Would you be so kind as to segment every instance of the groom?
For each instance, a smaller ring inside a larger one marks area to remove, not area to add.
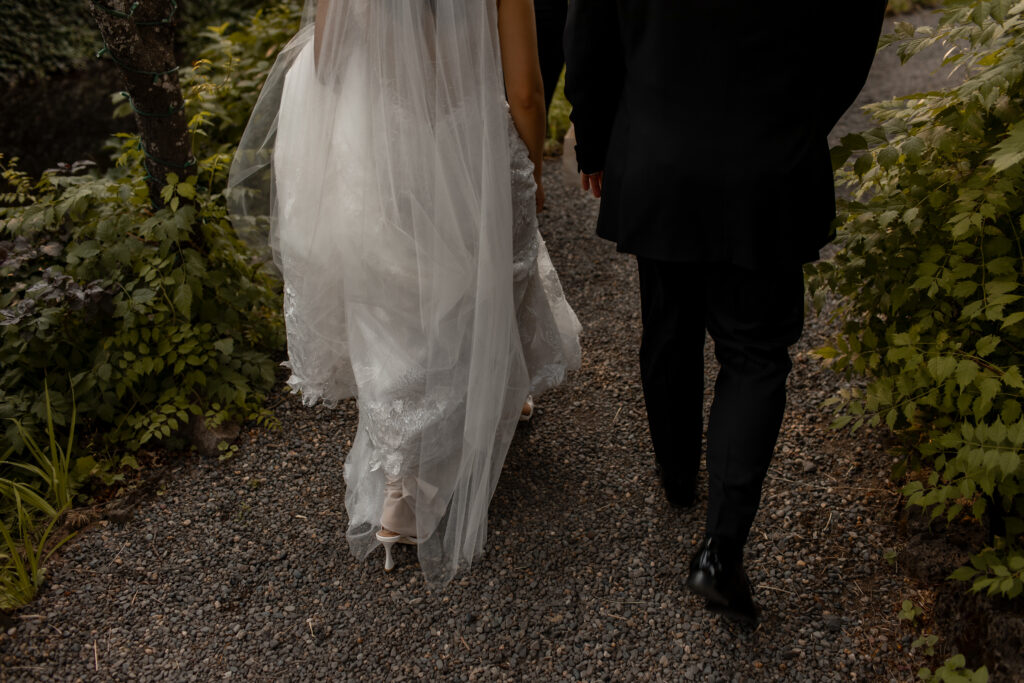
[[[705,331],[710,333],[720,365],[707,432],[708,507],[707,536],[692,561],[687,586],[707,600],[707,608],[754,623],[759,615],[742,562],[742,552],[759,505],[762,485],[773,454],[785,406],[785,381],[792,366],[787,349],[801,336],[804,306],[803,264],[818,259],[819,249],[831,239],[836,200],[826,135],[859,93],[870,68],[880,31],[886,0],[845,0],[817,3],[773,3],[760,0],[571,0],[566,35],[566,93],[572,105],[582,186],[601,199],[597,232],[637,258],[643,322],[640,366],[656,463],[668,501],[679,508],[692,506],[701,454]]]

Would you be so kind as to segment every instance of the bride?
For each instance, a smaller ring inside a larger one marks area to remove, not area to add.
[[[427,580],[444,585],[484,549],[488,506],[518,421],[533,410],[528,398],[560,383],[580,363],[579,324],[566,300],[537,226],[536,212],[543,204],[540,170],[546,118],[530,0],[307,0],[302,28],[280,55],[259,98],[231,170],[229,197],[239,232],[268,223],[270,248],[283,280],[291,387],[310,405],[357,397],[359,428],[344,465],[349,548],[360,559],[384,544],[388,570],[394,543],[414,544]]]

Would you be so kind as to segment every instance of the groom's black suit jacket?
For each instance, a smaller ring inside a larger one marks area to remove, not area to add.
[[[573,107],[578,162],[583,172],[605,171],[598,234],[617,243],[621,251],[667,261],[727,262],[749,268],[814,260],[831,237],[835,213],[834,184],[826,135],[860,92],[869,71],[880,32],[886,0],[835,0],[779,3],[762,0],[571,0],[566,35],[566,93]]]

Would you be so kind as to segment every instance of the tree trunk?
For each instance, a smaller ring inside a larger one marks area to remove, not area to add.
[[[147,180],[154,205],[163,205],[160,193],[165,184],[168,173],[176,173],[181,179],[191,174],[195,165],[174,52],[176,3],[172,0],[90,0],[91,12],[105,43],[105,50],[118,66],[135,113],[148,172]]]

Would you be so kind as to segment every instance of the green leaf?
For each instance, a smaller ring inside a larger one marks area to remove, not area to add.
[[[892,147],[885,147],[877,151],[876,156],[876,160],[880,167],[887,169],[893,167],[898,163],[900,155],[899,151]]]
[[[133,304],[139,306],[147,304],[155,298],[156,294],[154,290],[147,288],[140,288],[133,291],[131,296]]]
[[[836,171],[843,167],[843,166],[851,156],[851,152],[847,149],[841,146],[831,148],[830,153],[833,170]]]
[[[993,170],[998,173],[1003,172],[1024,160],[1024,125],[1018,124],[1011,129],[1009,133],[994,149],[989,158],[993,165]]]
[[[1006,328],[1019,323],[1024,320],[1024,311],[1019,311],[1011,314],[1005,317],[1002,321],[1002,327]]]
[[[976,345],[976,351],[979,356],[983,357],[987,357],[994,351],[1001,341],[1000,337],[993,335],[988,335],[979,340]]]
[[[93,258],[99,254],[101,250],[100,242],[91,240],[82,243],[71,245],[65,253],[67,260],[71,262],[87,261]]]
[[[192,306],[193,294],[192,289],[186,282],[176,287],[173,299],[174,306],[186,319],[190,319],[192,314]]]
[[[1001,383],[999,379],[990,376],[988,377],[984,377],[976,382],[980,391],[980,395],[986,402],[991,403],[998,393],[1001,387]]]
[[[854,171],[859,177],[864,175],[874,166],[873,157],[869,154],[863,154],[854,162]]]
[[[957,368],[957,361],[955,357],[951,356],[938,356],[930,359],[927,364],[928,369],[937,383],[945,381]]]
[[[218,341],[213,344],[214,348],[216,349],[226,356],[232,355],[234,348],[234,340],[230,338],[225,338]]]
[[[76,481],[83,482],[87,480],[95,474],[98,470],[99,466],[95,458],[91,456],[84,456],[76,459],[72,472],[72,476]]]
[[[845,148],[851,151],[856,151],[865,150],[869,147],[863,135],[852,133],[843,137],[840,142]]]
[[[960,360],[957,366],[956,377],[958,385],[961,390],[967,387],[972,383],[979,373],[979,369],[976,363],[970,360]]]
[[[103,363],[97,370],[97,376],[103,381],[108,383],[111,378],[112,372],[112,366],[108,363]]]
[[[916,137],[910,137],[901,147],[901,151],[907,158],[909,163],[919,163],[922,154],[926,148],[924,141]]]
[[[1016,366],[1012,366],[1004,372],[1001,379],[1008,386],[1018,389],[1024,389],[1024,380],[1018,367]]]
[[[972,581],[977,574],[978,571],[968,566],[962,566],[955,570],[950,576],[951,580],[963,581],[965,582]]]
[[[167,174],[165,187],[161,188],[160,195],[162,201],[166,203],[170,201],[174,194],[174,182],[171,180],[174,174]]]

